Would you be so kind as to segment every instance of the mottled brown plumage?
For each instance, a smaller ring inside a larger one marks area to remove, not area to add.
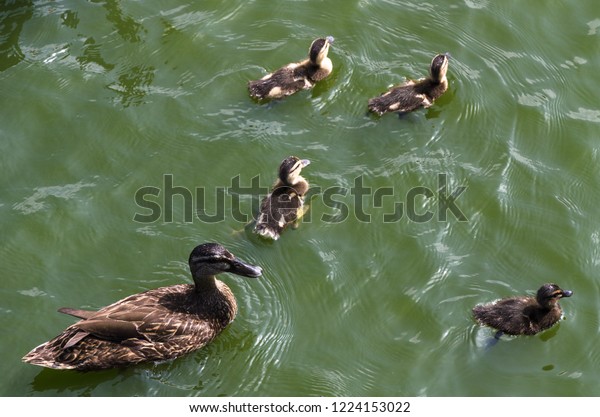
[[[259,100],[266,99],[276,99],[293,94],[301,90],[312,88],[316,82],[320,81],[327,77],[332,71],[332,62],[327,56],[330,45],[334,41],[333,37],[329,36],[325,38],[320,38],[313,41],[309,50],[309,57],[301,62],[291,63],[265,76],[259,80],[249,81],[248,86],[249,92],[251,97]]]
[[[446,77],[446,73],[448,68],[449,54],[438,54],[433,59],[431,63],[429,77],[421,79],[417,81],[410,80],[398,86],[393,87],[386,92],[377,97],[369,99],[368,104],[369,111],[381,115],[388,112],[406,113],[422,107],[425,108],[430,107],[436,99],[440,97],[448,88],[448,83]]]
[[[254,232],[266,238],[270,239],[277,240],[284,229],[290,224],[295,222],[301,218],[304,213],[305,208],[304,203],[304,198],[309,188],[309,184],[300,174],[301,170],[311,162],[307,160],[302,160],[294,156],[291,156],[283,160],[280,166],[278,178],[271,191],[262,201],[259,214],[256,221]]]
[[[571,297],[573,291],[562,290],[557,284],[544,284],[537,292],[536,297],[525,296],[505,298],[488,304],[478,305],[473,308],[473,315],[480,324],[489,326],[509,335],[533,335],[552,326],[559,321],[562,315],[562,310],[558,302],[561,297]]]
[[[35,348],[23,358],[24,362],[56,369],[74,369],[86,371],[128,366],[142,362],[171,359],[201,348],[215,338],[236,317],[237,305],[234,295],[224,283],[216,279],[215,275],[222,272],[228,272],[247,277],[257,277],[261,275],[260,267],[243,263],[219,244],[207,243],[196,247],[190,256],[189,262],[194,284],[180,284],[151,290],[130,296],[97,311],[63,308],[58,311],[83,319],[69,327],[53,339]]]

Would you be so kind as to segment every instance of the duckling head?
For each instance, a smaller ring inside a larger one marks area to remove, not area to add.
[[[190,269],[194,280],[209,276],[213,276],[223,272],[227,272],[246,277],[253,278],[261,276],[262,270],[259,266],[255,266],[244,262],[237,258],[221,245],[216,243],[204,243],[196,247],[190,255],[189,262]]]
[[[448,68],[450,55],[447,53],[443,54],[439,54],[434,57],[431,63],[430,70],[430,75],[433,80],[437,82],[441,82],[445,79]]]
[[[539,304],[545,307],[550,308],[554,307],[560,298],[564,297],[568,297],[572,296],[573,292],[568,290],[562,290],[558,285],[549,283],[550,284],[544,284],[537,292],[536,299]]]
[[[328,36],[325,38],[319,38],[313,41],[309,49],[309,59],[312,64],[320,66],[322,62],[327,56],[329,49],[330,45],[334,42],[334,38],[332,36]]]
[[[293,156],[288,156],[281,164],[279,170],[279,179],[285,184],[289,185],[293,185],[297,183],[301,178],[300,174],[302,169],[303,168],[310,164],[310,161],[306,159],[302,160],[297,157]]]

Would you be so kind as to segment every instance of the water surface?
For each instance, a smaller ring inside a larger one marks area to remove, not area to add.
[[[597,70],[600,66],[600,4],[586,0],[573,5],[535,1],[258,1],[16,1],[5,1],[0,11],[0,87],[3,109],[0,115],[0,227],[2,231],[0,311],[6,332],[0,350],[2,354],[0,394],[14,396],[481,396],[594,396],[599,392],[598,299],[600,144]],[[245,261],[261,265],[266,273],[258,281],[222,275],[237,297],[240,314],[228,329],[207,348],[174,361],[96,373],[57,372],[21,363],[20,357],[74,321],[55,312],[61,306],[96,309],[136,292],[189,281],[187,258],[195,244],[217,240]],[[262,188],[272,185],[280,161],[289,154],[312,160],[304,174],[315,190],[307,220],[273,244],[255,238],[244,221],[261,199],[247,191],[256,176]],[[565,321],[539,336],[502,340],[488,351],[484,347],[494,331],[476,326],[469,313],[475,304],[517,294],[532,294],[543,282],[555,282],[575,294],[563,302]],[[304,58],[311,40],[328,34],[337,38],[330,52],[335,72],[314,89],[272,104],[257,104],[248,97],[245,84],[286,63]],[[433,107],[403,117],[366,115],[366,100],[403,80],[425,76],[433,54],[450,51],[449,90]],[[136,214],[149,215],[134,199],[143,186],[159,189],[160,216],[153,222],[134,222]],[[440,211],[442,177],[448,194],[466,186],[455,203],[466,218],[464,222],[449,211]],[[181,188],[167,211],[167,177],[174,187],[204,191],[204,198],[191,200],[192,212]],[[407,214],[393,218],[399,203],[433,219],[420,223]],[[217,215],[221,205],[223,217],[214,223],[197,218],[194,209]],[[408,197],[416,187],[433,191],[434,197]],[[357,199],[357,184],[372,191]]]

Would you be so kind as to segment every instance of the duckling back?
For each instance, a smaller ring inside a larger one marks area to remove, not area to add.
[[[293,186],[281,184],[275,186],[272,192],[262,201],[259,214],[255,225],[254,232],[267,239],[278,240],[284,229],[290,224],[298,220],[303,213],[304,196],[308,189],[308,183],[302,182]]]
[[[404,113],[413,111],[422,107],[425,108],[430,107],[436,99],[440,97],[447,89],[447,83],[436,83],[428,79],[417,82],[410,81],[400,86],[393,88],[379,96],[369,99],[368,104],[369,111],[381,115],[388,112],[393,112]]]
[[[435,100],[441,96],[448,88],[448,83],[446,76],[449,60],[449,54],[437,54],[431,62],[429,77],[423,78],[417,81],[408,81],[401,85],[394,87],[377,97],[369,99],[368,104],[368,110],[379,115],[390,112],[406,113],[422,107],[426,108],[431,106]]]
[[[472,311],[475,319],[481,324],[489,326],[509,335],[533,335],[551,327],[559,321],[562,315],[562,310],[558,302],[559,298],[572,296],[572,291],[563,290],[555,284],[545,284],[539,289],[536,298],[527,296],[504,298],[491,303],[475,306]]]
[[[538,332],[537,326],[534,320],[535,313],[532,304],[529,300],[520,298],[511,298],[502,300],[491,304],[475,306],[472,311],[475,318],[480,324],[491,327],[509,335],[522,335],[520,334],[532,335]]]
[[[291,64],[280,69],[273,73],[267,75],[260,80],[250,81],[248,85],[249,92],[251,97],[259,100],[266,99],[278,99],[292,94],[303,89],[311,88],[312,86],[308,78],[302,75],[302,71],[296,71],[295,64]]]

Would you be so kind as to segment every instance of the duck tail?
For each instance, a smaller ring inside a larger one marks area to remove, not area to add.
[[[277,240],[280,236],[280,232],[275,228],[265,223],[257,223],[254,229],[254,232],[264,238],[268,239]]]
[[[255,99],[260,100],[264,99],[267,95],[269,91],[269,88],[263,80],[257,80],[253,81],[248,81],[248,90],[251,97]]]
[[[375,97],[377,98],[373,98],[369,99],[368,104],[368,110],[373,113],[375,113],[380,116],[384,114],[387,110],[387,103],[380,99],[380,97]]]
[[[32,350],[26,355],[22,359],[23,362],[28,363],[35,365],[53,369],[75,369],[74,366],[67,363],[61,363],[56,360],[56,352],[52,349],[47,348],[49,342],[45,342]]]

